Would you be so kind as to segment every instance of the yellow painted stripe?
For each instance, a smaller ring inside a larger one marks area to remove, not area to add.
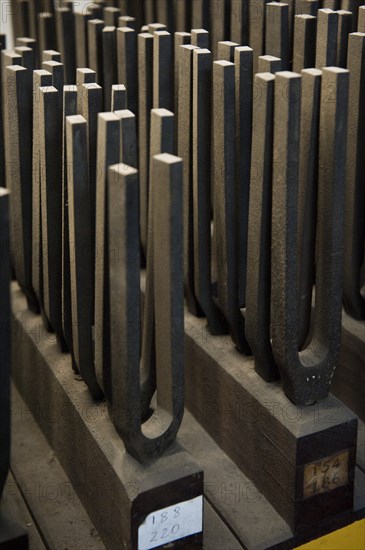
[[[305,544],[297,548],[297,550],[365,550],[365,518],[341,529],[333,532],[320,538]]]

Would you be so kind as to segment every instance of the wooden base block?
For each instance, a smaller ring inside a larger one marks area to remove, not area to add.
[[[175,534],[174,548],[202,548],[202,529],[198,521],[193,522],[196,528],[189,531],[191,524],[188,516],[192,509],[194,519],[203,517],[203,472],[177,441],[159,460],[143,466],[126,453],[123,443],[115,431],[109,418],[105,402],[94,403],[83,381],[76,382],[73,378],[70,356],[59,352],[54,335],[40,331],[41,317],[33,314],[27,310],[24,296],[14,282],[12,335],[13,347],[13,377],[16,385],[57,456],[108,550],[123,547],[128,549],[161,547],[164,537],[168,543]],[[141,533],[147,531],[146,535],[141,540]],[[58,421],[61,415],[65,421]]]
[[[186,339],[185,343],[187,400],[187,407],[218,444],[252,481],[284,519],[296,534],[353,509],[355,460],[357,436],[357,417],[333,396],[311,406],[297,407],[287,399],[279,383],[267,383],[256,374],[252,358],[245,358],[235,350],[229,337],[212,337],[206,329],[205,322],[186,313],[185,320]]]
[[[345,313],[343,313],[342,330],[342,345],[337,368],[335,372],[331,387],[331,392],[359,416],[361,420],[365,421],[365,399],[364,395],[365,381],[365,370],[364,366],[365,348],[365,322],[357,321],[353,319]]]

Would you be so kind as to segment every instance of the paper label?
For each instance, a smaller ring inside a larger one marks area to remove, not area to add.
[[[149,550],[188,536],[201,532],[203,527],[203,496],[201,495],[193,499],[176,504],[150,513],[139,527],[138,532],[138,550]]]
[[[345,451],[329,457],[327,457],[314,463],[305,465],[304,470],[304,484],[303,488],[304,498],[309,498],[321,493],[328,492],[338,487],[345,486],[348,482],[349,451]]]

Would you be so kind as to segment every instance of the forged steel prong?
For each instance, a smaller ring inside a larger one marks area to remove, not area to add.
[[[213,111],[215,116],[214,128],[214,222],[217,270],[218,304],[230,327],[231,335],[237,348],[242,352],[246,353],[250,352],[245,336],[244,318],[240,310],[239,297],[237,244],[238,240],[237,232],[236,187],[235,114],[235,64],[225,61],[215,61],[213,65]]]
[[[341,68],[323,68],[321,97],[317,231],[316,297],[312,339],[304,350],[298,353],[298,287],[297,283],[298,265],[298,242],[297,233],[299,134],[301,82],[300,75],[287,72],[277,73],[275,91],[274,169],[273,180],[272,245],[272,279],[271,324],[273,353],[280,371],[285,393],[296,405],[305,405],[325,398],[328,394],[340,347],[341,333],[341,315],[343,252],[344,183],[346,155],[345,138],[347,134],[348,86],[349,72]],[[326,92],[332,89],[334,101],[328,102]]]
[[[97,380],[108,401],[111,402],[112,396],[112,389],[110,367],[110,347],[111,337],[109,290],[109,266],[108,221],[109,217],[108,210],[109,201],[108,196],[108,167],[119,162],[120,154],[120,119],[113,113],[99,113],[98,118],[97,158],[96,199],[96,221],[95,252],[95,311],[94,315],[95,321],[94,329],[95,351],[95,367]]]
[[[70,285],[71,289],[72,325],[73,355],[78,368],[93,397],[97,399],[103,396],[95,374],[93,353],[92,330],[94,313],[93,300],[93,261],[94,233],[92,228],[91,203],[88,168],[87,121],[80,115],[66,116],[66,140],[68,177],[67,177],[69,208],[68,220]]]
[[[361,270],[364,259],[365,221],[364,213],[365,195],[364,183],[365,175],[365,130],[363,122],[365,114],[365,90],[364,86],[365,72],[365,33],[351,33],[349,37],[349,44],[347,68],[350,72],[349,93],[349,118],[347,142],[347,152],[345,210],[345,244],[344,281],[344,305],[348,313],[357,319],[365,320],[365,298],[360,294],[361,286]]]
[[[0,273],[0,301],[1,305],[0,314],[0,354],[1,358],[0,367],[0,375],[1,379],[0,390],[0,426],[1,442],[0,465],[0,499],[2,494],[9,469],[10,453],[10,412],[11,408],[10,399],[10,370],[11,366],[10,347],[10,318],[11,314],[10,307],[10,257],[9,234],[9,191],[0,187],[0,248],[1,252]]]
[[[257,73],[254,78],[255,93],[253,103],[253,129],[252,142],[251,185],[249,207],[248,253],[247,262],[250,267],[247,275],[246,298],[246,336],[254,355],[256,372],[268,382],[279,378],[279,373],[273,355],[270,337],[271,254],[271,225],[272,191],[273,137],[274,92],[275,75],[269,73]]]
[[[210,181],[211,149],[209,136],[211,135],[211,103],[209,99],[211,95],[212,81],[212,56],[209,50],[199,48],[193,51],[193,102],[192,155],[193,217],[194,287],[198,302],[207,318],[208,328],[212,334],[222,334],[227,332],[228,328],[223,316],[213,301],[212,289],[211,258],[211,185]]]
[[[155,328],[153,340],[149,349],[156,363],[157,395],[157,406],[151,417],[142,424],[140,372],[140,295],[139,280],[138,187],[137,171],[122,164],[109,168],[109,210],[110,214],[109,243],[116,239],[118,249],[122,252],[110,265],[111,298],[117,296],[118,300],[112,299],[111,320],[119,328],[117,341],[112,343],[112,362],[114,401],[117,406],[114,417],[114,423],[130,454],[143,463],[158,457],[174,441],[183,416],[184,404],[183,347],[183,246],[182,223],[182,162],[180,158],[166,154],[156,155],[153,159],[149,230],[152,240],[149,245],[147,275],[149,283],[146,289],[145,315],[152,317]],[[147,300],[148,293],[158,296],[160,300]]]

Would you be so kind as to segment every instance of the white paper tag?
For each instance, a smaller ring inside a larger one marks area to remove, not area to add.
[[[203,527],[203,497],[201,495],[193,499],[176,504],[159,510],[148,515],[143,523],[139,526],[138,533],[138,550],[149,550],[188,536],[201,532]]]

